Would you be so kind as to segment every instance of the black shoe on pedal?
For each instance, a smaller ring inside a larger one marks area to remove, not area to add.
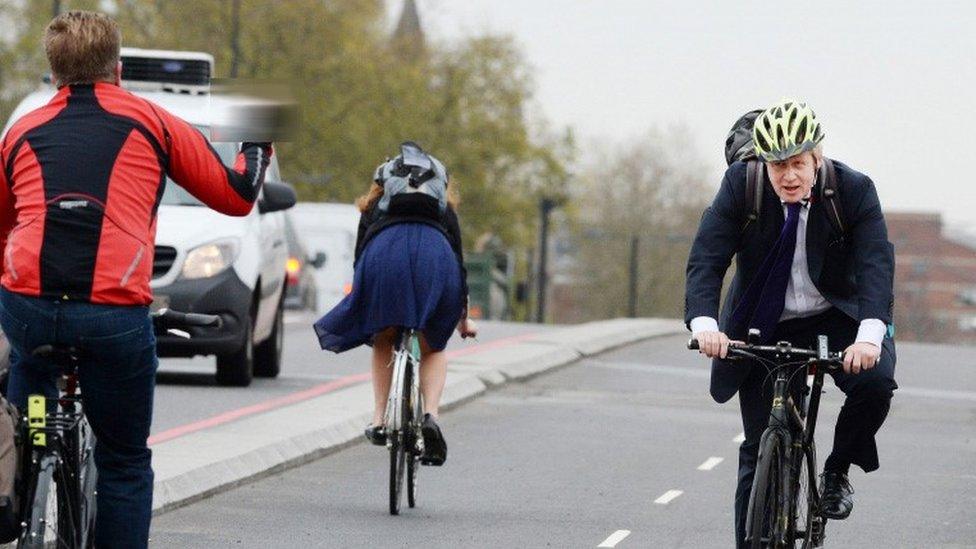
[[[828,519],[835,520],[844,520],[849,516],[853,508],[853,491],[846,474],[831,472],[825,472],[823,475],[822,488],[822,506],[823,516]]]
[[[379,426],[369,425],[365,430],[365,436],[373,445],[384,446],[387,441],[387,435],[383,426]]]
[[[438,425],[430,414],[425,414],[421,430],[424,442],[424,453],[420,460],[422,465],[440,466],[446,461],[447,447],[445,440]]]

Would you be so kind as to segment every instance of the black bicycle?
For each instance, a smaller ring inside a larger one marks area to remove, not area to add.
[[[49,403],[43,395],[29,395],[26,415],[22,418],[20,434],[23,438],[20,476],[22,483],[21,533],[17,543],[17,548],[38,549],[46,547],[77,549],[94,547],[95,507],[97,473],[94,461],[95,437],[84,415],[78,384],[77,365],[83,355],[77,348],[54,345],[44,345],[34,350],[31,354],[61,367],[62,375],[59,381],[60,396],[55,403]],[[168,333],[182,337],[190,337],[187,331],[193,327],[219,326],[221,321],[217,316],[181,313],[164,309],[151,314],[156,333]]]
[[[827,337],[820,335],[817,350],[793,347],[789,342],[780,342],[770,346],[732,343],[729,347],[729,359],[749,358],[766,367],[770,377],[775,376],[769,424],[761,437],[757,466],[749,501],[746,522],[746,539],[752,549],[769,548],[779,549],[796,547],[809,548],[822,546],[825,538],[826,519],[823,515],[820,493],[817,487],[815,432],[825,372],[841,368],[843,354],[829,351]],[[805,374],[802,385],[796,388],[792,380],[801,373]],[[689,349],[698,350],[698,341],[693,339],[688,344]],[[758,340],[758,332],[750,331],[750,341]],[[812,386],[807,384],[807,376],[813,376]]]

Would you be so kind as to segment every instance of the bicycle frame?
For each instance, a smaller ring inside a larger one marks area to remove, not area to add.
[[[90,430],[86,433],[86,426],[80,397],[77,393],[77,374],[73,364],[68,364],[58,382],[59,391],[64,391],[57,399],[57,407],[52,411],[48,411],[48,399],[40,395],[31,395],[28,399],[28,412],[24,419],[29,444],[25,445],[25,467],[31,482],[23,505],[29,505],[37,489],[35,482],[42,468],[53,467],[56,480],[63,485],[70,502],[71,511],[78,511],[77,516],[70,512],[66,518],[59,512],[58,521],[70,520],[70,531],[75,539],[67,540],[70,547],[87,547],[94,532],[89,528],[93,522],[95,504],[94,500],[82,502],[88,492],[94,493],[94,478],[88,478],[88,472],[82,470],[82,464],[94,459]],[[46,522],[26,525],[22,537],[44,537],[44,531],[36,528],[46,528]]]

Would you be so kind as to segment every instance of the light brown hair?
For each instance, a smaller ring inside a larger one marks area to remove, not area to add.
[[[380,199],[384,193],[384,188],[375,182],[371,184],[368,192],[357,199],[355,203],[360,212],[364,213],[373,207]],[[452,181],[447,187],[447,204],[456,212],[460,202],[460,196],[457,190],[456,184]]]
[[[60,86],[113,80],[120,56],[121,32],[116,22],[105,14],[83,11],[68,11],[57,16],[48,25],[44,34],[44,46],[54,81]]]

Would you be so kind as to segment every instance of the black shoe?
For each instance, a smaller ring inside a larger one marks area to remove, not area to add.
[[[420,463],[423,465],[441,466],[446,461],[447,451],[447,445],[439,427],[433,418],[430,414],[425,414],[422,426],[422,434],[424,442],[424,453],[421,457]]]
[[[825,518],[833,520],[843,520],[849,516],[853,508],[853,490],[846,474],[831,472],[825,472],[822,476],[822,511]]]
[[[373,445],[382,446],[386,445],[387,437],[385,427],[369,425],[365,430],[365,436]]]

